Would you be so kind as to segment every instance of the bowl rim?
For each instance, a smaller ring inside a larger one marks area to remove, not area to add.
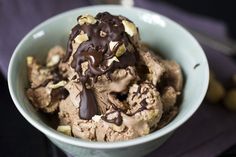
[[[108,149],[123,148],[137,145],[149,142],[161,137],[170,133],[180,126],[184,123],[193,115],[200,105],[206,93],[208,87],[209,79],[209,67],[206,56],[202,48],[195,38],[186,30],[179,24],[172,20],[158,13],[144,9],[135,7],[129,8],[130,10],[148,13],[153,15],[157,15],[169,22],[174,24],[184,31],[184,32],[188,34],[190,38],[192,38],[195,43],[198,47],[202,57],[206,65],[204,72],[204,76],[205,76],[202,87],[202,91],[199,95],[199,98],[193,103],[190,111],[178,121],[159,130],[150,134],[144,136],[129,140],[125,141],[111,142],[100,142],[83,140],[78,138],[67,136],[49,127],[46,127],[37,122],[37,121],[24,111],[17,99],[14,93],[14,88],[12,85],[12,80],[11,75],[13,72],[13,63],[19,50],[21,46],[27,39],[30,36],[39,28],[61,17],[76,11],[78,10],[95,9],[113,8],[118,9],[126,8],[118,5],[97,5],[95,6],[91,6],[78,8],[63,12],[46,20],[32,29],[31,31],[27,33],[17,46],[14,51],[9,64],[8,73],[8,85],[11,96],[15,105],[24,118],[32,125],[43,133],[50,138],[52,138],[64,143],[65,143],[86,148],[103,149]]]

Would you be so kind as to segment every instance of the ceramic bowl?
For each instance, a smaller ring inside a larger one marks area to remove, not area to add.
[[[158,148],[171,134],[175,130],[191,117],[201,103],[205,95],[208,86],[209,72],[208,63],[205,55],[201,47],[191,34],[175,22],[157,13],[138,8],[126,8],[121,6],[109,5],[101,5],[75,9],[58,15],[49,19],[36,27],[25,36],[15,49],[10,62],[8,74],[8,81],[10,93],[16,106],[25,119],[40,131],[46,135],[52,142],[67,153],[77,157],[82,157],[86,156],[93,157],[130,157],[134,156],[137,157],[142,156]],[[52,128],[41,114],[31,105],[26,96],[26,89],[29,83],[27,77],[26,57],[32,55],[43,62],[49,49],[56,45],[61,45],[65,47],[67,42],[70,30],[76,23],[77,16],[84,14],[90,14],[95,15],[99,12],[107,11],[113,14],[122,15],[127,17],[133,21],[139,28],[142,40],[150,45],[153,49],[157,49],[163,57],[177,61],[182,67],[185,78],[185,82],[183,92],[183,99],[180,106],[180,111],[174,120],[170,122],[167,126],[148,135],[131,140],[118,142],[93,142],[63,135]]]

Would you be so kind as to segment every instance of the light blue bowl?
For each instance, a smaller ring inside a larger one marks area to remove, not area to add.
[[[208,86],[209,74],[209,70],[206,57],[201,47],[191,34],[187,32],[184,28],[171,20],[161,15],[147,10],[136,8],[125,8],[121,6],[108,5],[104,6],[96,6],[77,9],[60,14],[44,22],[35,28],[24,37],[15,50],[10,62],[8,74],[8,81],[10,93],[16,106],[22,115],[35,127],[43,133],[54,143],[64,151],[76,157],[92,156],[113,157],[137,157],[142,156],[152,151],[157,148],[169,137],[172,132],[190,118],[200,105],[205,95]],[[25,90],[28,84],[26,62],[26,57],[30,55],[36,56],[39,60],[44,60],[49,49],[55,45],[59,45],[66,46],[66,44],[70,30],[76,23],[76,16],[87,13],[95,15],[99,12],[107,11],[113,14],[120,14],[129,18],[138,26],[141,34],[141,39],[155,49],[158,49],[165,58],[177,61],[181,66],[185,75],[185,84],[183,94],[183,100],[180,107],[180,111],[176,118],[165,127],[146,136],[127,141],[106,143],[104,142],[93,142],[67,136],[64,135],[51,128],[40,113],[35,110],[28,100],[25,94]],[[195,68],[193,67],[198,64],[200,65]]]

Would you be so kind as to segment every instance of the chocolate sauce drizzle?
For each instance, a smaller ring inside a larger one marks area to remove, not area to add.
[[[146,106],[148,105],[146,101],[146,99],[143,99],[140,103],[141,107],[136,111],[133,113],[129,114],[124,111],[124,110],[112,107],[116,110],[109,113],[104,116],[101,117],[101,119],[109,123],[113,123],[119,126],[122,124],[123,120],[121,114],[122,113],[126,114],[128,116],[132,116],[139,112],[146,110],[147,110]],[[116,117],[113,119],[109,119],[106,117],[110,114],[114,113],[116,112],[118,113],[117,117]]]
[[[79,75],[83,82],[86,82],[89,77],[96,77],[105,73],[109,71],[113,71],[118,68],[126,68],[124,67],[135,65],[136,61],[136,49],[134,44],[131,38],[125,31],[124,27],[121,20],[126,18],[119,16],[114,16],[106,12],[97,14],[95,18],[98,21],[94,24],[86,24],[80,25],[78,24],[72,29],[67,46],[67,51],[65,56],[63,60],[65,63],[69,59],[71,55],[73,50],[72,48],[72,44],[77,35],[78,35],[83,31],[88,36],[89,40],[82,43],[80,45],[73,56],[73,59],[71,65],[76,71]],[[119,47],[119,45],[123,44],[127,47],[128,45],[132,48],[127,49],[126,47],[126,51],[123,55],[119,57],[119,62],[114,62],[108,66],[107,64],[108,60],[115,56],[115,53]],[[86,61],[90,64],[88,69],[85,73],[85,77],[82,74],[81,62],[82,63]],[[110,41],[117,41],[118,45],[111,51],[109,47]],[[105,32],[106,36],[100,36],[100,31]]]
[[[146,106],[148,105],[146,101],[146,99],[143,99],[140,103],[141,107],[134,112],[130,114],[126,114],[126,115],[131,116],[135,115],[136,113],[141,112],[148,109],[147,108]]]
[[[88,35],[89,40],[81,43],[73,55],[71,66],[78,73],[80,81],[81,81],[84,87],[81,95],[80,110],[80,118],[84,119],[89,120],[98,112],[97,102],[92,89],[86,89],[85,85],[90,77],[94,78],[96,80],[97,76],[101,75],[105,73],[110,73],[119,68],[125,68],[129,66],[134,66],[137,61],[137,51],[133,42],[133,40],[125,31],[125,29],[122,23],[122,20],[129,20],[123,17],[119,16],[113,16],[107,12],[102,13],[98,13],[95,18],[98,21],[94,24],[84,24],[82,25],[78,24],[73,28],[68,41],[67,46],[67,51],[65,56],[62,62],[67,62],[71,56],[73,51],[72,44],[77,36],[82,32]],[[110,65],[107,64],[109,59],[115,56],[115,54],[121,44],[124,44],[126,48],[126,52],[118,58],[120,62],[114,62]],[[85,71],[85,75],[82,75],[82,70],[81,63],[86,61],[88,62],[88,69]],[[111,41],[119,43],[110,51],[109,45]],[[104,35],[99,35],[102,31]],[[79,15],[78,19],[81,17]],[[119,120],[117,122],[121,123]]]
[[[80,101],[80,106],[79,115],[81,119],[88,120],[92,118],[92,117],[98,113],[98,107],[96,97],[95,97],[93,92],[92,89],[83,88],[83,89],[80,95],[81,100]]]
[[[63,100],[67,98],[69,94],[68,90],[67,89],[63,87],[58,87],[60,88],[52,89],[51,94],[51,102],[52,102]],[[55,84],[63,80],[66,81],[68,81],[68,79],[64,77],[63,76],[60,72],[58,67],[55,67],[51,72],[51,73],[53,77],[52,82],[53,80],[53,84]]]
[[[101,117],[101,119],[109,123],[111,123],[115,124],[119,126],[122,124],[123,120],[122,115],[121,117],[121,113],[122,113],[128,116],[134,116],[136,113],[141,112],[148,109],[147,108],[148,103],[146,102],[146,98],[144,99],[140,102],[141,107],[134,112],[132,113],[126,113],[126,110],[121,110],[123,109],[118,108],[111,102],[110,102],[112,106],[112,108],[116,111],[113,111]],[[108,119],[108,115],[116,112],[118,113],[117,117],[116,117],[113,119]]]

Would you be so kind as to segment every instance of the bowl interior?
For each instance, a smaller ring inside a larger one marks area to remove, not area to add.
[[[124,143],[120,142],[115,142],[113,146],[122,146],[120,143],[124,146],[134,143],[139,143],[162,136],[175,129],[188,119],[193,114],[200,104],[205,94],[208,84],[208,73],[209,75],[208,64],[205,55],[200,46],[192,36],[180,26],[174,22],[158,14],[138,8],[125,8],[118,6],[96,6],[73,10],[59,15],[44,22],[31,31],[20,43],[15,50],[10,63],[8,79],[10,92],[17,107],[26,119],[37,128],[46,134],[65,141],[80,144],[79,141],[92,147],[93,142],[90,142],[65,136],[52,129],[32,106],[29,102],[25,94],[26,89],[28,85],[26,63],[26,57],[30,55],[34,56],[40,60],[44,61],[47,51],[55,45],[61,45],[66,48],[67,40],[71,29],[76,23],[77,16],[86,13],[94,15],[99,12],[103,11],[107,11],[113,14],[120,14],[125,16],[132,20],[139,28],[142,40],[150,45],[154,49],[158,49],[161,55],[166,58],[177,61],[181,66],[185,75],[185,84],[183,94],[183,99],[180,107],[180,111],[176,118],[169,124],[163,128],[147,136],[128,141]],[[109,146],[101,142],[101,147]]]

